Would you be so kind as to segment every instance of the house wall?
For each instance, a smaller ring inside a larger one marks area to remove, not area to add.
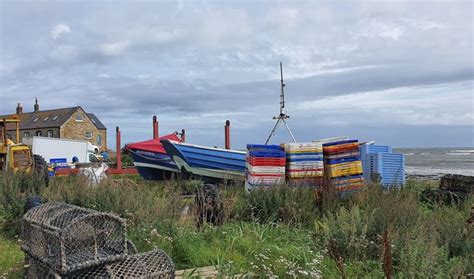
[[[37,132],[41,132],[41,136],[46,137],[48,136],[48,131],[52,131],[52,136],[50,137],[59,138],[60,133],[59,132],[59,128],[43,128],[41,129],[20,129],[19,131],[19,135],[20,137],[19,142],[22,142],[24,137],[25,137],[25,133],[29,133],[28,137],[36,136]],[[14,141],[16,141],[16,131],[14,130],[11,130],[7,131],[7,137],[13,140]]]
[[[25,137],[25,133],[29,133],[29,137],[31,137],[36,136],[39,131],[41,132],[41,136],[44,137],[48,137],[48,131],[51,131],[52,133],[52,137],[57,138],[61,137],[60,136],[60,129],[58,128],[43,128],[39,129],[26,129],[20,130],[20,142],[22,142],[24,137]],[[14,132],[10,132],[13,134],[14,136]]]
[[[95,144],[101,147],[101,151],[106,151],[107,149],[107,130],[97,130],[99,135],[101,136],[101,140],[102,144],[100,146],[97,141],[97,136],[95,136]]]
[[[102,136],[102,144],[103,145],[99,146],[101,152],[107,150],[107,142],[105,130],[101,130],[97,129],[95,125],[91,121],[83,110],[79,108],[60,128],[60,138],[83,140],[88,141],[95,145],[98,145],[97,140],[97,136],[100,135]],[[91,138],[86,138],[86,133],[91,132]],[[77,118],[78,115],[82,115],[82,121],[78,121]]]

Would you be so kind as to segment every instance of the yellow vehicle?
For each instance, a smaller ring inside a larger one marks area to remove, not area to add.
[[[20,120],[16,118],[10,118],[8,119],[4,118],[0,120],[0,171],[11,170],[14,172],[20,172],[33,173],[39,175],[47,179],[47,167],[46,163],[42,157],[37,155],[33,155],[30,147],[29,146],[19,142],[19,128]],[[11,126],[14,125],[16,132],[16,140],[15,142],[7,137],[7,125]]]

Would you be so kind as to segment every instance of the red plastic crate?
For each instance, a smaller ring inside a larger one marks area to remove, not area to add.
[[[286,164],[286,158],[272,158],[258,157],[248,156],[247,159],[248,163],[252,165],[253,166],[285,166]]]

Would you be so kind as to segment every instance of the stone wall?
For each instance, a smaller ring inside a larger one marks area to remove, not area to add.
[[[89,142],[97,146],[97,136],[101,134],[102,140],[102,146],[100,146],[100,151],[106,150],[106,130],[100,130],[96,128],[96,127],[81,108],[78,108],[76,112],[60,127],[60,138],[73,139],[89,141]],[[85,137],[89,135],[91,137]],[[80,117],[78,121],[78,116]],[[85,134],[88,133],[88,135]]]
[[[95,138],[95,144],[99,146],[101,149],[101,151],[106,151],[107,149],[107,130],[98,130],[98,135],[102,136],[101,137],[101,143],[100,145],[97,141],[97,135]]]
[[[60,133],[59,128],[42,128],[40,129],[26,129],[20,130],[20,142],[23,142],[23,138],[25,137],[29,137],[30,138],[37,135],[38,132],[41,132],[41,136],[44,137],[48,137],[48,131],[51,131],[52,133],[51,137],[58,138],[60,137]],[[9,134],[10,138],[16,141],[16,131],[8,131],[7,134]],[[27,133],[27,135],[24,134]]]

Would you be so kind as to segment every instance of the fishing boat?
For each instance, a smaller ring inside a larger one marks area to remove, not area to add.
[[[177,142],[181,142],[181,139],[174,133],[157,138],[145,141],[128,144],[125,149],[131,154],[138,173],[144,178],[148,180],[165,180],[173,178],[180,170],[167,153],[160,140],[172,140]]]
[[[174,162],[177,167],[181,172],[182,175],[188,174],[191,176],[207,181],[226,180],[241,181],[245,180],[246,160],[246,152],[234,150],[203,146],[176,141],[168,139],[161,141],[165,150]]]

